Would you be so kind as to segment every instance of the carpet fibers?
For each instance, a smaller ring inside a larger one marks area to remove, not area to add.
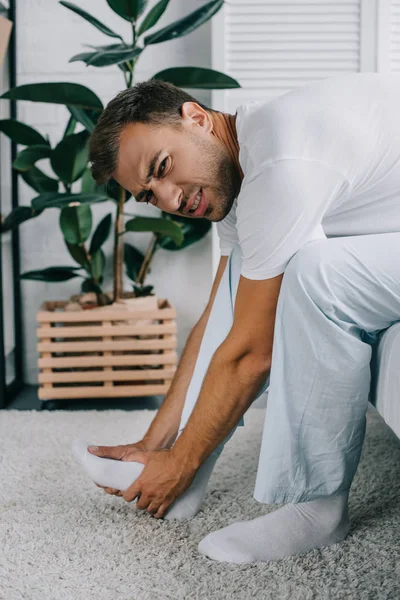
[[[277,507],[260,504],[252,498],[265,410],[252,408],[245,414],[245,427],[239,428],[226,446],[212,475],[203,508],[193,520],[181,522],[158,520],[121,498],[109,496],[90,482],[69,453],[73,437],[86,437],[90,442],[111,445],[136,441],[145,433],[154,416],[154,411],[146,410],[134,412],[117,411],[0,411],[0,599],[5,600],[116,600],[172,600],[257,599],[268,600],[351,599],[400,599],[400,442],[373,409],[368,414],[367,433],[360,466],[350,494],[351,532],[342,544],[268,564],[236,565],[212,561],[198,553],[197,544],[207,533],[239,520],[246,520],[260,516]]]

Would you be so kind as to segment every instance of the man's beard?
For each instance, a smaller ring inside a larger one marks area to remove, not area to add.
[[[231,210],[234,201],[240,191],[242,180],[235,163],[227,149],[222,149],[218,148],[213,144],[202,139],[198,140],[196,137],[196,144],[198,149],[200,148],[200,153],[204,153],[207,159],[203,165],[205,172],[209,173],[208,181],[213,182],[206,186],[207,193],[211,189],[213,197],[203,217],[216,222],[223,220]]]

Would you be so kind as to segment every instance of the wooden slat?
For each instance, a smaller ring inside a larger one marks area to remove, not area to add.
[[[177,353],[175,352],[170,355],[126,355],[106,357],[102,356],[93,356],[87,357],[83,356],[69,357],[65,357],[39,358],[38,363],[39,368],[77,368],[113,366],[128,366],[147,365],[170,364],[176,364],[177,360]]]
[[[125,310],[105,311],[97,310],[88,310],[77,312],[63,312],[39,311],[37,314],[37,321],[40,323],[51,323],[86,322],[121,321],[136,319],[156,319],[160,320],[176,318],[176,311],[172,308],[165,308],[163,309],[155,309],[146,311],[129,309]]]
[[[168,356],[172,354],[174,352],[168,349],[165,349],[163,353],[164,355]],[[171,384],[173,379],[173,375],[172,374],[171,378],[167,379],[166,384],[167,382],[170,386]],[[166,341],[170,340],[170,339],[175,336],[166,335],[164,336]],[[171,325],[174,321],[172,320],[170,321],[166,321],[169,322]]]
[[[39,338],[72,338],[101,337],[108,336],[112,337],[136,335],[159,335],[167,333],[176,333],[177,329],[176,322],[166,324],[135,326],[128,326],[123,327],[119,326],[104,327],[100,326],[64,327],[38,327],[37,334]]]
[[[43,355],[43,358],[50,361],[52,356],[50,351],[46,351]],[[50,383],[45,383],[44,385],[44,389],[50,389],[52,388],[52,384]],[[45,375],[51,374],[51,369],[45,368],[44,371],[43,371]],[[47,344],[52,341],[51,340],[50,338],[49,338],[44,338],[44,343]]]
[[[101,371],[78,371],[72,372],[70,371],[62,372],[40,373],[38,377],[40,383],[68,383],[114,381],[120,381],[155,380],[162,380],[173,377],[177,367],[168,369],[168,368],[153,370],[148,369],[133,371],[135,370],[120,371],[112,370],[107,372]]]
[[[135,385],[131,386],[115,386],[111,387],[91,386],[83,386],[59,388],[55,387],[50,389],[46,389],[39,387],[38,395],[41,400],[73,399],[78,398],[94,398],[117,397],[128,397],[162,395],[168,393],[169,385]]]
[[[104,367],[103,374],[103,381],[105,387],[113,387],[113,380],[108,379],[108,375],[112,372],[112,367]],[[101,345],[101,349],[104,357],[112,356],[112,352],[107,350],[105,346],[112,341],[112,337],[104,337]],[[103,327],[112,326],[111,320],[110,322],[104,321],[103,323]]]
[[[79,353],[105,351],[127,351],[175,349],[177,344],[177,339],[175,335],[171,335],[171,339],[137,340],[131,340],[103,342],[96,341],[88,342],[81,342],[77,341],[71,342],[39,342],[37,345],[38,352],[70,352]]]

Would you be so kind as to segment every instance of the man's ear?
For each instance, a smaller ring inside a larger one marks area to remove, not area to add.
[[[186,122],[195,126],[200,126],[207,133],[211,132],[213,128],[213,124],[208,112],[195,102],[188,101],[183,104],[181,108],[182,118]]]

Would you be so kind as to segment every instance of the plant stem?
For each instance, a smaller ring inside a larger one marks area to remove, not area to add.
[[[118,302],[122,296],[123,288],[124,245],[123,227],[124,229],[124,207],[126,199],[126,193],[125,189],[119,186],[118,202],[114,233],[114,254],[113,258],[114,268],[114,278],[113,301]],[[130,88],[133,82],[134,68],[134,59],[131,61],[127,61],[128,68],[130,69],[129,80],[126,78],[127,87]],[[132,22],[133,40],[133,46],[135,46],[136,40],[136,33],[135,24]],[[126,77],[126,72],[123,73]]]
[[[147,276],[151,261],[157,247],[156,245],[158,237],[156,234],[154,234],[149,244],[139,272],[136,281],[139,285],[143,285],[146,276]]]
[[[103,306],[107,305],[111,303],[108,297],[102,290],[99,284],[95,279],[93,275],[91,257],[88,252],[85,243],[82,243],[82,247],[84,251],[88,267],[87,272],[90,276],[95,284],[96,288],[95,293],[98,306]]]
[[[131,88],[133,83],[134,69],[135,63],[135,59],[132,59],[131,63],[129,60],[129,68],[131,69],[129,75],[129,80],[127,86],[129,88]],[[136,25],[133,21],[132,24],[132,45],[135,49],[136,45]]]
[[[124,237],[123,233],[124,223],[124,207],[126,199],[126,190],[119,185],[119,197],[115,222],[114,239],[114,254],[113,258],[114,266],[114,278],[113,301],[116,302],[120,300],[123,290],[124,243]],[[127,60],[127,64],[130,70],[129,77],[129,81],[126,77],[127,86],[129,89],[132,85],[134,72],[134,61],[132,58],[132,62]],[[136,40],[136,33],[135,24],[132,22],[133,40],[133,46],[135,46]]]
[[[135,47],[136,45],[136,24],[134,22],[130,22],[132,23],[132,46]]]
[[[122,293],[124,254],[124,240],[123,235],[120,235],[124,224],[124,207],[126,194],[125,189],[119,186],[119,198],[115,223],[114,236],[114,278],[113,301],[117,302],[120,300]]]

